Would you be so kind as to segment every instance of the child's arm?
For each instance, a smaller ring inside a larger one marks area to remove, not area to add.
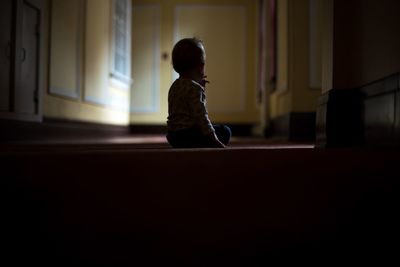
[[[204,87],[202,88],[198,88],[192,91],[193,95],[190,99],[190,105],[193,110],[193,114],[196,119],[198,125],[207,138],[211,147],[218,148],[224,148],[225,146],[218,138],[215,133],[213,129],[212,124],[208,117],[208,113],[206,108],[205,101]],[[209,82],[204,78],[203,81],[204,85]]]
[[[199,84],[203,86],[204,90],[205,88],[207,83],[211,83],[207,80],[206,81],[207,76],[204,76],[202,80],[201,80]]]

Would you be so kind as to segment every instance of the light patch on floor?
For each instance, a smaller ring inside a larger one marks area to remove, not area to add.
[[[155,148],[158,149],[172,149],[168,143],[165,135],[149,135],[134,135],[107,137],[96,137],[68,138],[44,140],[26,141],[20,141],[13,144],[16,145],[22,145],[43,146],[48,148],[49,146],[58,145],[66,146],[69,148],[79,148],[84,147],[88,149],[117,149],[122,150]],[[280,139],[276,139],[257,137],[233,137],[226,148],[229,149],[310,149],[315,148],[315,143],[290,142]]]

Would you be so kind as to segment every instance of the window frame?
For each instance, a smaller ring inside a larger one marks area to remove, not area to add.
[[[132,85],[133,81],[132,76],[132,64],[131,60],[132,50],[132,36],[131,32],[132,28],[132,5],[131,0],[112,0],[111,13],[111,39],[110,72],[110,81],[112,85],[118,88],[125,89],[130,89]],[[117,70],[115,58],[116,54],[116,43],[117,19],[118,15],[116,6],[118,1],[124,1],[127,3],[126,16],[126,32],[125,30],[126,38],[126,51],[124,51],[124,56],[126,60],[126,65],[127,73],[122,73]]]

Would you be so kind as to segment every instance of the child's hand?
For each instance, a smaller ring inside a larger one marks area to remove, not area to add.
[[[200,81],[200,85],[202,85],[205,89],[206,84],[211,82],[207,81],[209,80],[206,80],[207,76],[203,76],[202,80]]]

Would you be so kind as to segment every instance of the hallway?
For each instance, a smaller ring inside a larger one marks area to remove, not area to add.
[[[196,266],[229,266],[252,267],[272,265],[357,265],[400,266],[400,222],[398,214],[400,199],[400,21],[398,0],[130,0],[2,0],[0,12],[0,199],[1,222],[0,235],[0,266]],[[231,125],[234,135],[227,149],[172,149],[165,139],[168,110],[168,90],[176,77],[171,64],[171,49],[180,37],[195,37],[203,39],[207,53],[207,74],[211,82],[207,89],[207,106],[212,123]]]

